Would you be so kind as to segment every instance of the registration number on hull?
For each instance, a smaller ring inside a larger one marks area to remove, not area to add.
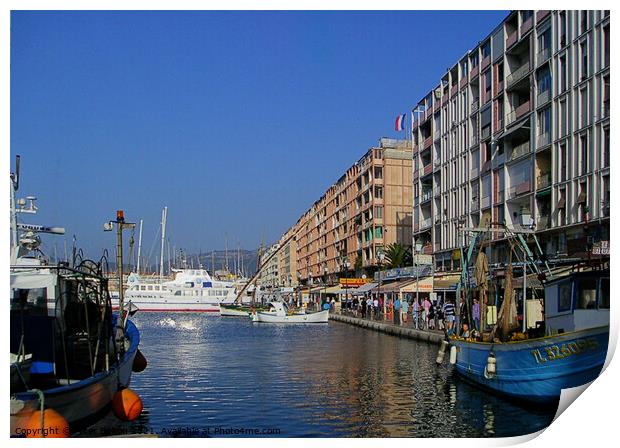
[[[578,355],[588,352],[595,352],[600,350],[598,341],[594,338],[589,338],[585,339],[581,339],[561,344],[556,344],[532,350],[531,353],[538,365],[550,361],[554,361],[566,358],[571,356]]]

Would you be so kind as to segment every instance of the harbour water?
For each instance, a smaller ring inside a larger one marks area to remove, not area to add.
[[[484,392],[453,375],[448,362],[438,368],[435,364],[437,345],[399,338],[338,322],[310,325],[253,324],[244,318],[223,318],[215,315],[193,314],[137,313],[134,319],[142,334],[141,350],[149,361],[145,372],[133,375],[131,387],[143,398],[144,410],[140,418],[133,422],[120,422],[111,414],[82,434],[92,436],[116,434],[151,433],[166,436],[332,437],[507,437],[535,432],[549,425],[556,408],[545,409],[525,407]]]

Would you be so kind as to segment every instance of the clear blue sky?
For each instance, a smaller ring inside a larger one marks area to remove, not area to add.
[[[507,15],[505,11],[407,12],[58,12],[12,12],[11,26],[11,156],[22,154],[21,196],[38,195],[41,213],[24,221],[66,226],[69,246],[72,233],[89,256],[98,256],[104,246],[113,249],[113,236],[102,231],[103,222],[115,217],[115,209],[124,209],[129,220],[145,219],[143,250],[149,250],[158,229],[162,207],[167,204],[170,242],[191,252],[223,248],[226,236],[230,247],[256,248],[262,239],[273,243],[352,164],[383,136],[397,137],[393,124],[397,115],[408,111],[464,53],[484,37]]]

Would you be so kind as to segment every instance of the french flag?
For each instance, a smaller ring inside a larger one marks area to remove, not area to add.
[[[402,114],[397,117],[395,124],[395,130],[398,131],[402,131],[404,128],[404,124],[406,116],[406,114]]]

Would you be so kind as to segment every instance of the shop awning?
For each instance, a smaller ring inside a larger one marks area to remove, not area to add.
[[[414,280],[405,285],[401,288],[401,292],[409,292],[407,293],[416,292],[433,292],[433,276],[428,277],[417,280]]]
[[[320,291],[323,293],[328,294],[339,294],[344,292],[345,291],[340,285],[336,285],[336,286],[329,287]],[[354,289],[350,288],[349,287],[349,291],[351,291]]]
[[[448,276],[435,277],[433,283],[433,291],[451,291],[456,290],[457,285],[460,280],[460,275],[446,275]]]
[[[352,294],[357,295],[362,295],[365,293],[369,292],[375,288],[376,286],[377,288],[378,283],[371,282],[364,285],[354,290],[353,290]]]
[[[387,283],[381,285],[380,289],[381,293],[392,293],[396,292],[396,293],[400,292],[402,288],[411,283],[416,281],[409,278],[404,279]],[[376,291],[379,292],[379,287],[377,287]]]

